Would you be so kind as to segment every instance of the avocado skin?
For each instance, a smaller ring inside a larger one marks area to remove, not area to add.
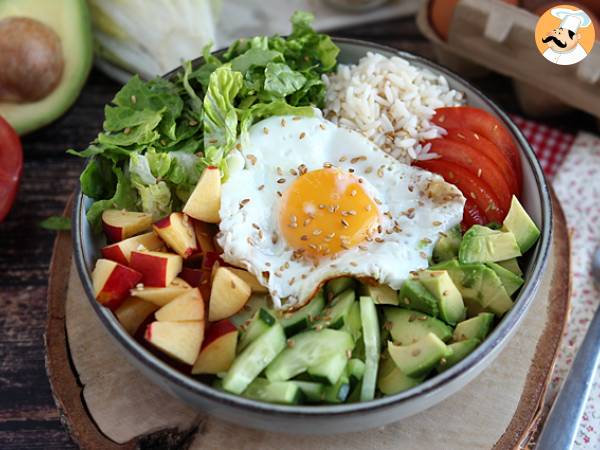
[[[473,225],[465,234],[461,243],[458,254],[458,260],[462,263],[476,263],[493,262],[502,261],[522,255],[514,234],[510,232],[497,231],[480,225]]]

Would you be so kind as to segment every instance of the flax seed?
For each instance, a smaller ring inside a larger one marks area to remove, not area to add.
[[[342,218],[341,223],[345,228],[349,227],[349,225],[347,221],[343,219]]]
[[[293,168],[289,170],[290,175],[295,176],[299,175],[298,174],[298,172],[294,169]]]
[[[308,240],[308,236],[306,235],[302,235],[301,238],[302,241],[306,241]]]
[[[305,132],[301,132],[299,136],[299,139],[302,140],[306,135],[306,133]]]
[[[259,191],[263,190],[265,186],[263,185],[265,184],[263,184],[259,186],[258,189]]]
[[[240,202],[239,207],[241,209],[248,203],[251,201],[249,200],[251,199],[247,198],[245,199],[244,199]]]

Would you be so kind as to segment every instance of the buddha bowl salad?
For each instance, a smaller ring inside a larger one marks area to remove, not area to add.
[[[82,192],[94,201],[86,212],[90,224],[108,240],[91,274],[97,302],[112,310],[124,328],[142,344],[184,372],[229,393],[263,401],[287,404],[326,404],[365,401],[407,390],[457,363],[478,347],[510,307],[523,282],[519,258],[533,247],[541,233],[518,201],[521,187],[520,155],[508,131],[492,114],[466,105],[462,94],[450,88],[445,78],[398,58],[369,53],[353,66],[337,64],[338,48],[328,36],[313,31],[310,14],[299,12],[293,16],[290,37],[258,37],[238,41],[217,57],[205,49],[203,62],[195,67],[189,62],[171,78],[146,81],[134,76],[106,107],[103,130],[87,149],[73,154],[90,159],[81,176]]]

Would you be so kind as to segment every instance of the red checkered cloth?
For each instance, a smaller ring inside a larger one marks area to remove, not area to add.
[[[527,120],[519,116],[512,115],[511,118],[523,133],[535,152],[547,176],[551,178],[555,175],[572,146],[575,138],[575,134],[565,133],[558,129],[552,128],[533,121]]]

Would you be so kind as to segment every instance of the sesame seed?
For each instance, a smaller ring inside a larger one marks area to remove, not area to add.
[[[266,135],[270,134],[269,133],[269,129],[266,127],[263,128],[263,133]]]
[[[308,172],[307,168],[304,164],[300,164],[302,165],[298,166],[299,173],[302,175]]]
[[[375,242],[379,243],[383,243],[384,241],[384,239],[379,237],[376,237],[375,240]]]
[[[281,272],[277,271],[273,273],[275,274],[274,275],[279,278],[283,277],[282,276]]]
[[[367,204],[364,209],[368,212],[370,212],[372,208],[371,204]]]
[[[245,199],[244,199],[240,202],[239,207],[241,210],[249,201],[250,203],[250,199],[248,198],[247,198]]]
[[[291,222],[293,223],[288,224],[288,227],[295,229],[298,228],[298,224],[295,222]]]
[[[295,277],[293,277],[289,280],[288,285],[291,286],[293,285],[295,281]]]
[[[321,124],[319,125],[322,130],[325,130],[326,129],[325,125]]]
[[[298,172],[294,169],[293,168],[289,170],[290,175],[295,176],[299,175],[298,174]]]
[[[318,229],[314,229],[312,233],[314,236],[318,236],[322,234],[322,230]]]
[[[264,189],[265,185],[263,184],[259,186],[258,189],[260,191]]]
[[[273,244],[276,244],[278,240],[278,236],[274,231],[271,237],[271,240]],[[270,263],[266,263],[268,267],[270,264]]]
[[[354,173],[355,171],[355,169],[353,168],[349,168],[348,171],[350,173]],[[361,182],[360,179],[359,182]]]
[[[251,237],[249,237],[247,238],[247,242],[250,246],[254,246],[255,243],[254,242]]]
[[[347,221],[343,219],[342,218],[341,223],[345,228],[349,227],[349,225]]]
[[[441,115],[438,120],[441,124],[442,123],[445,121],[445,115]]]
[[[371,173],[373,171],[373,167],[372,166],[368,166],[365,170],[364,172],[367,174]]]
[[[415,191],[414,190],[414,186],[413,185],[409,185],[408,187],[408,191],[411,192]]]
[[[424,252],[420,252],[420,257],[423,259],[428,259],[428,257],[426,253]]]
[[[361,156],[353,158],[350,160],[351,164],[354,164],[360,161],[363,161],[367,159],[365,156]]]
[[[306,241],[308,240],[308,236],[306,235],[302,235],[301,238],[302,241]]]
[[[383,228],[381,224],[380,223],[377,227],[377,232],[381,234],[383,229]]]
[[[350,265],[354,267],[357,267],[358,265],[356,262],[352,261],[350,261]]]
[[[301,120],[301,117],[297,116],[294,116],[292,120],[294,121],[298,121]]]
[[[297,222],[297,217],[295,215],[291,215],[290,217],[290,221],[293,222]]]
[[[260,227],[255,223],[253,223],[252,226],[254,228],[257,230],[260,230]]]
[[[368,247],[363,245],[359,245],[358,248],[363,251],[369,250],[368,249]]]
[[[442,366],[447,364],[447,359],[443,357],[443,358],[440,359],[440,365],[442,365]]]
[[[479,133],[473,133],[474,136],[476,140],[480,140],[480,138],[478,134]]]
[[[376,204],[381,205],[382,205],[382,201],[377,198],[374,199],[374,200]]]
[[[135,105],[137,102],[137,97],[134,95],[133,94],[130,98],[131,103]]]
[[[264,237],[264,235],[262,231],[262,230],[259,230],[258,232],[258,236],[261,241]]]
[[[253,154],[249,154],[245,157],[253,164],[251,165],[255,165],[257,161],[257,159]]]
[[[477,198],[475,193],[474,192],[470,192],[470,196],[474,199],[475,199]]]
[[[309,243],[309,247],[314,250],[317,250],[318,246],[317,248],[317,245],[311,243],[310,245]]]
[[[334,165],[330,164],[332,163],[327,162],[323,163],[323,167],[326,168],[330,168]]]
[[[131,132],[131,128],[127,127],[123,130],[123,132],[126,136],[127,135]]]
[[[433,221],[432,224],[434,226],[441,226],[442,224],[442,222],[438,221]]]
[[[377,171],[377,176],[380,177],[380,178],[384,176],[384,166],[381,166]]]
[[[357,195],[357,190],[353,189],[350,194],[353,198],[354,197]]]
[[[325,205],[323,204],[319,204],[318,207],[320,209],[324,209],[325,207]]]
[[[336,233],[334,232],[331,233],[326,236],[326,238],[331,239],[334,237],[335,237]]]
[[[138,283],[137,285],[136,283],[136,288],[139,290],[143,290],[144,288],[144,284],[142,283]]]
[[[480,167],[477,172],[477,176],[480,177],[481,177],[482,173],[482,169]]]
[[[295,343],[292,339],[288,339],[286,344],[288,348],[293,348],[295,344]]]
[[[299,136],[299,139],[302,140],[306,135],[306,133],[305,132],[301,132]]]
[[[283,117],[280,122],[281,127],[285,127],[286,125],[286,121]]]
[[[427,321],[428,319],[428,317],[426,316],[420,316],[416,319],[420,321]]]
[[[303,226],[305,227],[311,223],[312,222],[312,218],[308,217],[310,218],[306,218],[303,222]]]
[[[409,305],[411,302],[409,298],[407,297],[406,296],[403,300],[404,304]]]
[[[280,197],[282,197],[282,193],[279,191],[277,191],[277,195]]]
[[[345,162],[347,159],[347,157],[345,156],[341,156],[343,157],[340,157],[338,161],[341,162]]]
[[[457,136],[461,139],[465,139],[465,136],[463,134],[459,133],[457,133]]]

